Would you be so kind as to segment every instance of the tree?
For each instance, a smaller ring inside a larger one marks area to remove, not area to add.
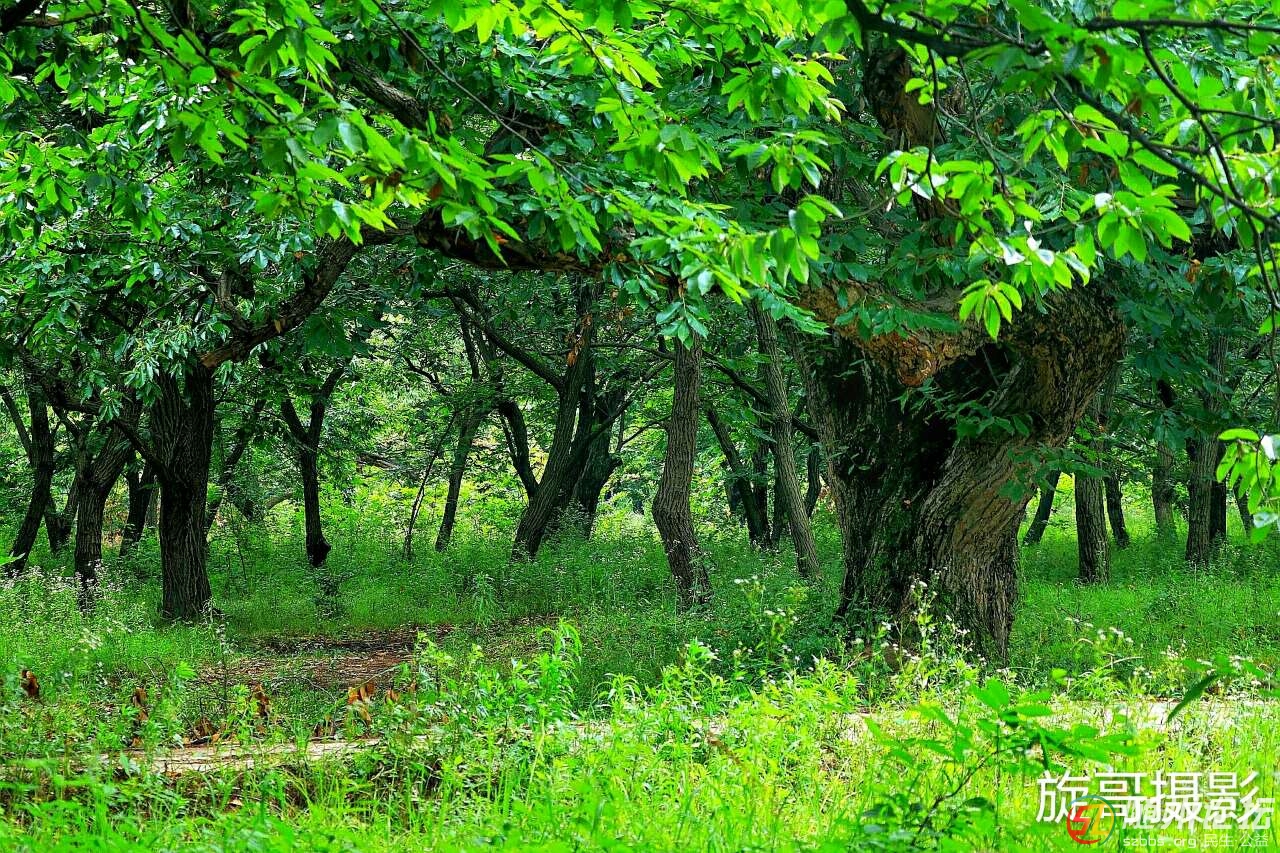
[[[802,577],[813,579],[819,576],[820,567],[813,535],[800,486],[795,464],[795,455],[792,439],[793,428],[787,391],[781,368],[781,356],[775,320],[756,303],[752,303],[751,309],[757,332],[761,354],[766,359],[763,366],[776,473],[775,501],[783,507],[783,514],[790,528],[796,552],[798,569]]]
[[[138,391],[168,448],[173,413],[194,421],[186,433],[205,441],[218,370],[321,315],[351,259],[376,244],[413,239],[417,252],[491,271],[552,273],[651,313],[662,336],[708,341],[711,302],[754,300],[806,334],[806,402],[820,439],[844,540],[846,579],[841,609],[903,610],[912,579],[926,579],[986,649],[1004,651],[1015,590],[1013,531],[1024,510],[1032,457],[1066,443],[1122,348],[1132,295],[1127,268],[1169,271],[1187,260],[1250,256],[1238,286],[1255,295],[1268,292],[1278,268],[1268,252],[1280,215],[1266,177],[1274,172],[1275,77],[1257,61],[1277,38],[1265,6],[1231,7],[1231,20],[1195,16],[1201,10],[1135,9],[1132,16],[1021,0],[995,11],[961,0],[909,3],[702,3],[695,14],[667,3],[578,2],[567,8],[473,0],[416,8],[342,4],[151,9],[108,0],[99,16],[79,17],[65,4],[19,4],[2,16],[5,151],[37,154],[0,160],[0,192],[16,201],[4,223],[6,303],[41,313],[33,327],[7,316],[5,339],[50,355],[109,338],[119,365],[86,356],[87,398],[99,392],[108,418],[120,394]],[[575,299],[571,363],[546,372],[557,389],[556,442],[517,537],[521,550],[535,551],[605,423],[576,431],[598,347]],[[162,553],[192,548],[177,508],[161,526]],[[207,483],[208,451],[184,445],[184,463],[206,468],[186,485]],[[1148,308],[1171,290],[1170,276],[1152,276]],[[1193,248],[1206,235],[1222,244],[1209,254]],[[180,490],[157,463],[162,492]],[[834,225],[842,208],[871,211]],[[1211,55],[1214,74],[1191,73]]]
[[[672,406],[666,425],[667,439],[661,478],[653,501],[652,512],[676,586],[678,607],[686,610],[708,600],[711,592],[707,569],[699,552],[690,504],[691,481],[696,457],[697,435],[700,418],[699,391],[702,343],[694,337],[686,341],[676,338],[672,343],[674,354]]]

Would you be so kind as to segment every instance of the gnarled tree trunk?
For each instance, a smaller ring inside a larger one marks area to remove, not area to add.
[[[1117,311],[1095,287],[1080,287],[1050,295],[1045,313],[1029,309],[1015,317],[995,344],[976,323],[954,330],[918,329],[868,336],[858,323],[840,324],[851,305],[900,299],[891,289],[854,282],[811,282],[799,298],[841,338],[835,346],[815,346],[803,359],[815,425],[828,458],[828,478],[844,538],[845,576],[839,613],[890,611],[905,625],[916,598],[915,581],[925,581],[958,624],[969,629],[978,648],[997,658],[1006,656],[1016,594],[1016,530],[1030,495],[1015,486],[1026,477],[1022,461],[1044,446],[1065,443],[1121,354],[1125,332]],[[877,120],[899,147],[933,146],[943,140],[935,115],[906,85],[915,77],[907,52],[895,46],[868,56],[862,89]],[[938,399],[980,401],[995,417],[1017,418],[1026,430],[989,429],[972,436],[960,429],[953,408],[932,404]],[[942,200],[913,197],[918,216],[925,221],[946,216]],[[935,391],[908,412],[901,401],[928,380]],[[946,242],[950,228],[932,230],[939,242]],[[959,294],[945,297],[952,306]]]
[[[1094,291],[1079,289],[1056,295],[1046,315],[1022,315],[999,343],[938,342],[930,352],[915,348],[930,342],[913,339],[812,341],[798,347],[815,424],[827,453],[828,477],[844,541],[845,573],[839,615],[890,612],[905,620],[913,601],[912,582],[926,581],[958,623],[971,630],[979,647],[998,658],[1006,653],[1016,591],[1014,536],[1029,497],[1013,487],[1024,475],[1018,462],[1033,449],[1065,443],[1122,351],[1123,327],[1115,310]],[[923,378],[932,378],[935,388],[964,397],[985,399],[996,416],[1017,417],[1030,426],[1027,434],[990,431],[974,436],[961,435],[954,417],[941,409],[904,410],[898,400]],[[810,293],[806,301],[834,317],[841,311],[834,298]]]

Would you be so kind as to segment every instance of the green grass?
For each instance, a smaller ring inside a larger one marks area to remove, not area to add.
[[[1039,748],[1026,756],[1000,751],[1021,736],[1058,745],[1057,756],[1078,773],[1106,762],[1135,771],[1263,769],[1268,796],[1280,761],[1276,705],[1239,702],[1191,705],[1171,728],[1136,727],[1111,713],[1182,693],[1204,673],[1194,661],[1239,654],[1270,668],[1280,659],[1280,585],[1273,546],[1232,546],[1208,569],[1186,570],[1178,543],[1156,541],[1139,501],[1130,506],[1131,549],[1116,554],[1112,582],[1090,588],[1077,585],[1069,501],[1040,545],[1022,552],[1022,590],[1008,670],[979,669],[965,660],[945,622],[920,614],[925,646],[888,667],[874,636],[855,644],[831,628],[840,544],[828,519],[820,519],[818,537],[828,576],[813,588],[798,582],[789,553],[755,552],[739,529],[723,525],[701,531],[717,596],[709,611],[678,617],[662,551],[644,519],[621,513],[603,518],[592,541],[554,541],[533,561],[511,563],[504,528],[464,524],[453,547],[437,555],[425,532],[412,564],[403,560],[395,526],[377,512],[330,506],[331,570],[342,581],[340,602],[319,602],[292,515],[280,514],[263,527],[221,527],[210,553],[215,594],[226,621],[198,626],[156,625],[155,542],[149,539],[127,565],[108,566],[105,595],[91,619],[77,612],[63,561],[36,554],[41,573],[0,589],[0,658],[5,680],[0,707],[0,849],[398,850],[403,849],[617,850],[1076,849],[1061,825],[1036,822]],[[368,654],[342,645],[404,642],[408,625],[425,633],[390,679],[418,690],[404,706],[377,705],[372,724],[382,743],[336,765],[290,760],[278,767],[170,778],[129,766],[120,749],[137,734],[150,754],[170,747],[202,716],[218,722],[229,740],[261,745],[302,743],[322,716],[350,721],[343,682],[327,670]],[[272,719],[260,725],[246,684],[261,679],[272,697]],[[22,699],[16,675],[24,666],[39,673],[45,692],[39,704]],[[141,725],[129,711],[128,696],[140,684],[148,689],[150,720]],[[1000,724],[1020,702],[1045,703],[1053,715]],[[1248,672],[1214,687],[1233,697],[1259,693]],[[1006,703],[977,689],[993,676],[1014,694]],[[1280,850],[1275,837],[1235,835],[1225,850],[1256,842]],[[1116,741],[1072,726],[1104,720]]]

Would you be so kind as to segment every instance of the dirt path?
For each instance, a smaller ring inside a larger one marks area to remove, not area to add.
[[[293,764],[311,764],[341,759],[378,746],[382,739],[370,737],[353,740],[314,739],[301,749],[296,744],[249,746],[223,744],[210,746],[188,747],[149,757],[139,752],[127,752],[138,764],[158,773],[171,776],[218,771],[246,771],[260,768]],[[1175,734],[1191,724],[1199,726],[1228,726],[1245,710],[1268,709],[1280,713],[1280,702],[1241,699],[1203,701],[1184,710],[1180,716],[1169,722],[1168,716],[1177,703],[1172,701],[1159,700],[1111,705],[1084,703],[1072,705],[1050,717],[1058,726],[1083,721],[1101,731],[1117,727],[1123,714],[1135,728]],[[866,721],[874,714],[858,714],[850,717],[847,729],[848,737],[855,738],[863,736],[867,729]],[[426,745],[430,739],[421,735],[410,742]],[[600,725],[589,721],[579,724],[585,729]]]

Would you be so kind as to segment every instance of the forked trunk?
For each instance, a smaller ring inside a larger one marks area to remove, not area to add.
[[[592,535],[604,488],[622,462],[621,457],[611,452],[610,443],[610,433],[606,431],[600,434],[592,444],[585,463],[574,487],[572,504],[574,515],[581,527],[580,532],[585,539]]]

